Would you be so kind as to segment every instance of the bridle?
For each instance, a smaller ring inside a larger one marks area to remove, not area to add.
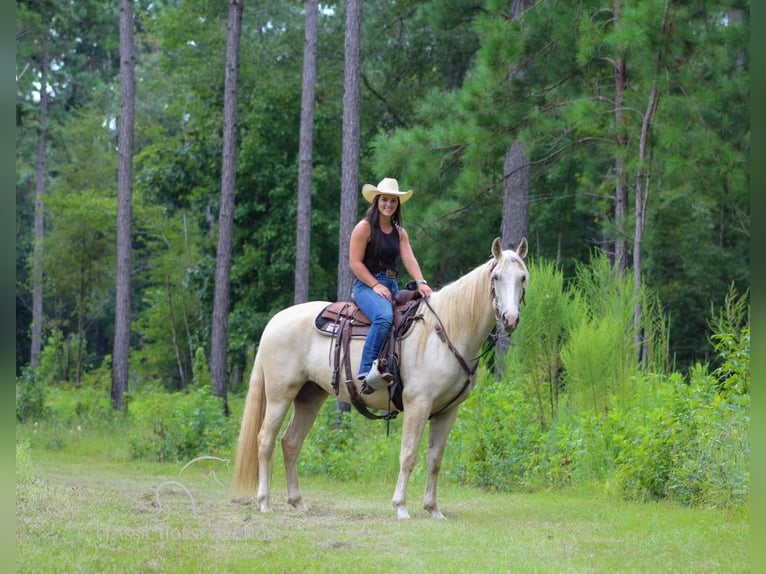
[[[499,303],[497,298],[495,285],[497,278],[494,274],[494,270],[499,260],[493,260],[489,268],[490,282],[490,294],[495,316],[496,327],[493,333],[499,329],[502,329],[502,314],[500,310]],[[525,294],[526,290],[522,286],[522,294],[518,304],[522,306],[525,302]]]

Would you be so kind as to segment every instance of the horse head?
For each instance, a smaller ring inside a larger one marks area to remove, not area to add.
[[[520,306],[524,300],[525,290],[529,275],[527,268],[523,260],[527,254],[527,243],[526,238],[522,238],[515,250],[503,250],[499,236],[492,244],[492,253],[494,258],[490,265],[490,277],[491,289],[496,319],[509,336],[518,327],[520,318]]]

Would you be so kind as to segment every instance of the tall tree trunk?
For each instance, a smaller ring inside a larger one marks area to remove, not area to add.
[[[346,17],[343,113],[343,137],[339,240],[338,280],[337,300],[346,300],[350,298],[354,279],[348,261],[350,235],[356,222],[358,211],[360,142],[360,89],[361,67],[361,36],[362,4],[361,0],[348,0]]]
[[[527,236],[529,229],[529,186],[530,168],[521,143],[516,139],[506,151],[504,163],[503,210],[501,229],[501,240],[504,247],[515,249],[521,239]],[[495,356],[495,379],[500,381],[506,369],[505,356],[510,346],[510,339],[505,333],[500,331]]]
[[[132,0],[120,0],[120,73],[121,107],[118,142],[119,154],[118,179],[117,248],[116,275],[115,330],[113,353],[113,366],[111,396],[113,409],[123,409],[123,398],[128,389],[128,361],[130,345],[131,284],[132,248],[132,170],[135,107],[135,74],[134,17]]]
[[[230,276],[232,253],[233,219],[235,199],[237,128],[237,88],[239,65],[239,50],[244,0],[230,0],[226,58],[223,139],[222,177],[219,219],[211,350],[211,373],[213,384],[213,393],[222,399],[224,411],[228,416],[227,387],[227,327],[229,310]]]
[[[638,294],[642,283],[642,247],[646,216],[645,210],[650,189],[651,175],[650,161],[651,157],[651,145],[649,139],[649,134],[654,116],[659,102],[660,92],[656,78],[651,87],[646,110],[643,114],[639,144],[639,153],[635,187],[635,225],[633,251],[633,259],[634,289]],[[634,323],[636,335],[636,343],[639,347],[638,354],[639,358],[646,356],[646,345],[642,339],[640,326],[642,317],[642,306],[639,300],[634,311]],[[672,19],[672,7],[666,3],[662,21],[660,33],[664,37],[669,34],[673,24]],[[662,72],[662,55],[659,50],[654,56],[655,73],[659,76]]]
[[[529,185],[530,171],[529,164],[522,145],[517,139],[506,149],[503,171],[503,208],[501,226],[501,242],[504,247],[515,249],[523,237],[527,236],[529,232]],[[510,346],[510,339],[504,332],[500,332],[496,345],[494,370],[496,380],[501,380],[506,367],[505,357]],[[534,0],[513,0],[511,4],[511,16],[513,20],[520,20],[526,10],[534,5]],[[512,69],[509,73],[509,81],[522,79],[526,71],[523,67]]]
[[[503,207],[502,223],[501,227],[502,243],[505,248],[515,248],[523,238],[529,234],[529,189],[530,171],[529,164],[521,144],[518,140],[515,140],[506,152],[504,164]]]
[[[358,210],[360,139],[360,92],[361,70],[361,38],[362,0],[348,0],[347,5],[345,37],[345,57],[344,80],[342,172],[340,210],[337,300],[348,300],[351,296],[354,277],[348,261],[351,232],[356,222]],[[345,412],[350,410],[350,404],[337,400],[336,411]]]
[[[618,53],[614,62],[614,104],[616,143],[618,147],[614,165],[615,175],[615,202],[613,239],[614,243],[614,263],[618,272],[622,274],[627,268],[627,219],[628,189],[625,170],[624,156],[627,146],[624,124],[624,94],[626,82],[626,70],[625,61],[622,55]],[[620,0],[613,0],[613,24],[616,28],[620,22]]]
[[[48,109],[47,79],[49,55],[48,51],[49,35],[46,28],[43,38],[43,47],[40,64],[40,112],[38,132],[38,155],[36,181],[34,220],[33,284],[32,326],[31,341],[31,354],[30,361],[32,368],[37,369],[40,365],[43,313],[43,278],[42,267],[44,228],[44,205],[43,200],[46,190],[47,136],[46,136]]]
[[[313,125],[314,121],[318,20],[318,0],[306,0],[304,59],[303,66],[301,119],[299,150],[298,198],[297,207],[295,286],[294,300],[296,304],[308,301],[309,292],[310,272],[311,206],[311,196],[313,153]]]

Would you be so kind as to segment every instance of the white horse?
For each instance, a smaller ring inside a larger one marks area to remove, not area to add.
[[[432,293],[427,306],[421,305],[424,320],[416,322],[411,333],[401,342],[399,361],[402,384],[403,420],[398,479],[392,502],[399,518],[409,518],[406,502],[407,487],[426,423],[430,420],[427,456],[428,473],[423,506],[434,518],[444,518],[437,505],[437,483],[446,441],[457,415],[459,406],[469,395],[474,385],[477,355],[497,322],[510,335],[519,324],[520,309],[529,275],[524,260],[527,253],[527,239],[522,239],[515,251],[503,250],[498,237],[492,244],[492,258],[459,279]],[[295,509],[305,509],[297,475],[297,458],[302,445],[324,401],[332,394],[331,338],[314,330],[314,320],[328,302],[316,301],[292,306],[277,313],[264,329],[252,370],[239,438],[234,475],[234,486],[239,492],[257,491],[256,499],[262,512],[270,511],[270,465],[278,432],[291,404],[295,407],[292,417],[281,439],[289,502]],[[383,389],[363,397],[368,407],[379,409],[390,409],[388,393]],[[351,363],[356,370],[361,358],[362,340],[353,340],[351,344]],[[339,385],[339,399],[350,402],[349,392],[344,385]]]

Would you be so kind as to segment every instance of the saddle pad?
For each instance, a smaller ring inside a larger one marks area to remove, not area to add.
[[[341,327],[341,323],[344,319],[349,321],[351,336],[362,338],[366,336],[372,323],[355,303],[341,301],[332,303],[326,306],[317,316],[314,323],[317,330],[323,333],[330,335],[336,334]]]

